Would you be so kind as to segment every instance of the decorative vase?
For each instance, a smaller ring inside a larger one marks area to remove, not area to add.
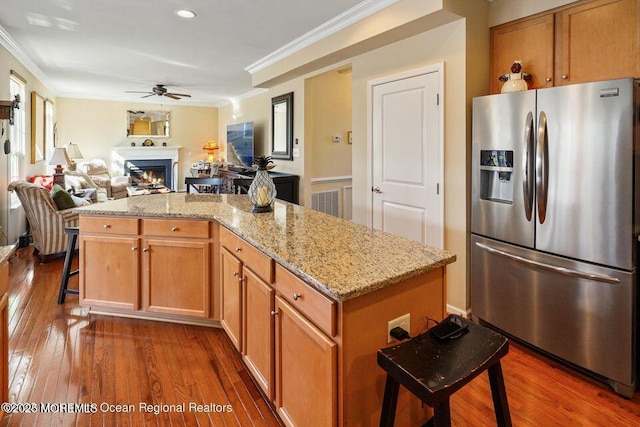
[[[257,171],[248,190],[248,196],[253,205],[252,212],[268,212],[272,211],[271,205],[277,194],[276,187],[268,173],[267,167],[272,162],[270,157],[261,156],[254,158],[254,162],[257,166]]]

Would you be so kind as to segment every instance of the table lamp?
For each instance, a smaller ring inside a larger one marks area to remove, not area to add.
[[[83,159],[83,156],[79,149],[78,145],[70,142],[67,146],[66,148],[68,156],[71,160],[69,164],[68,165],[68,169],[71,171],[75,171],[77,167],[77,163],[73,160],[78,159]]]
[[[215,150],[217,150],[220,148],[217,142],[212,141],[214,140],[209,140],[203,147],[203,149],[207,151],[208,155],[208,162],[212,164],[215,160]]]
[[[61,147],[56,147],[53,153],[48,162],[48,165],[56,165],[55,169],[54,178],[54,184],[58,184],[64,188],[64,182],[63,165],[67,165],[71,163],[70,159],[65,148]]]

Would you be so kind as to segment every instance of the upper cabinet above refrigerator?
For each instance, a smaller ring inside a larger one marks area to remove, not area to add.
[[[514,60],[522,61],[523,71],[532,74],[531,89],[629,77],[640,77],[640,28],[640,0],[594,0],[574,3],[547,12],[491,28],[491,93],[500,93],[502,83],[497,78],[508,71]]]

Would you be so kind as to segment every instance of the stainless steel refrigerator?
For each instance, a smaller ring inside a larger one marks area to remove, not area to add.
[[[610,384],[617,393],[631,397],[637,382],[638,289],[636,269],[636,250],[640,222],[638,157],[640,149],[640,83],[632,79],[621,79],[474,98],[473,104],[471,263],[471,308],[474,318],[482,320],[548,353],[586,370]]]

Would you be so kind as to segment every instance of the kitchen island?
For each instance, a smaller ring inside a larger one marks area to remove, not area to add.
[[[409,313],[411,335],[426,330],[426,317],[440,319],[445,315],[445,266],[456,260],[453,254],[278,200],[272,213],[253,214],[247,196],[171,193],[122,199],[80,208],[80,301],[93,312],[217,326],[222,326],[256,381],[286,425],[377,425],[385,377],[376,364],[376,351],[387,344],[387,322]],[[404,397],[399,401],[398,422],[414,423],[425,416],[418,403]]]

